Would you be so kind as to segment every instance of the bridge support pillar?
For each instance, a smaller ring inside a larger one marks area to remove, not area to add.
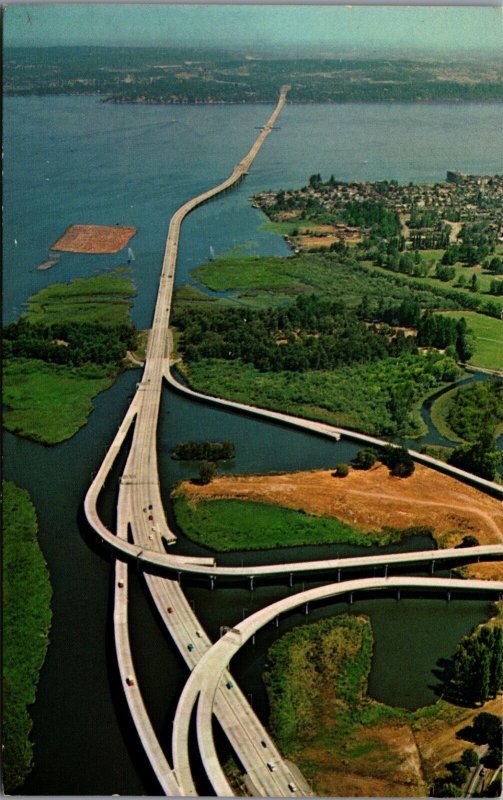
[[[252,644],[254,647],[255,643],[255,634],[253,634],[252,637]]]
[[[305,605],[305,615],[308,615],[309,613],[309,605],[308,601]]]
[[[293,575],[291,572],[289,575],[289,583],[290,589],[293,585]]]
[[[397,600],[399,601],[401,598],[401,593],[399,588],[397,591]]]
[[[352,604],[353,602],[353,592],[350,592],[349,599],[349,603]]]
[[[386,564],[384,568],[384,578],[387,578],[388,576],[388,564]]]
[[[432,560],[431,565],[431,574],[433,574],[435,569],[435,562],[436,561]]]
[[[252,576],[251,575],[249,579],[250,581],[250,591],[253,591],[254,589],[254,577]]]
[[[340,582],[341,580],[341,568],[338,568],[337,573],[337,582]]]
[[[214,589],[215,581],[215,577],[216,576],[212,575],[210,577],[210,585],[212,592]]]
[[[275,625],[277,629],[279,626],[279,617],[278,615],[275,619]]]
[[[178,583],[181,584],[181,575],[182,575],[181,571],[178,571],[177,573],[178,579]]]
[[[451,593],[449,590],[447,593],[447,602],[450,602],[451,598]]]

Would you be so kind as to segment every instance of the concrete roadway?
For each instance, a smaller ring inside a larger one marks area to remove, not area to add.
[[[238,624],[209,649],[192,672],[181,695],[174,722],[173,731],[174,765],[183,791],[188,768],[185,758],[188,751],[188,730],[193,709],[197,701],[197,734],[202,760],[215,792],[220,796],[229,796],[229,787],[218,759],[213,738],[212,723],[216,693],[226,684],[227,667],[232,658],[243,645],[261,628],[272,621],[281,614],[311,602],[353,592],[396,589],[442,589],[448,592],[454,591],[503,592],[503,581],[494,582],[439,578],[396,577],[392,578],[373,578],[350,581],[343,584],[332,584],[314,588],[280,600],[255,613]],[[296,782],[283,777],[280,773],[279,764],[277,773],[282,795],[303,795],[304,791],[300,789]],[[257,754],[257,768],[260,763],[275,763],[274,758],[270,758],[267,747]],[[226,690],[229,694],[235,691],[233,687]]]

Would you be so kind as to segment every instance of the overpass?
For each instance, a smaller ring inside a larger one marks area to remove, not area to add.
[[[185,779],[190,773],[188,735],[192,712],[197,702],[197,736],[203,763],[217,796],[228,796],[233,793],[224,774],[217,755],[213,736],[212,723],[216,693],[226,687],[228,664],[241,647],[264,626],[283,614],[300,606],[344,594],[376,590],[396,590],[407,589],[426,590],[465,591],[503,593],[503,581],[491,582],[476,580],[460,580],[441,578],[424,578],[404,577],[387,579],[382,577],[351,581],[342,584],[331,584],[318,587],[284,598],[258,611],[229,631],[207,651],[191,674],[182,692],[175,716],[173,731],[174,765],[183,791]],[[256,769],[268,770],[271,763],[279,768],[267,746],[257,751]],[[278,773],[279,782],[288,781],[282,787],[288,795],[304,795],[294,783]],[[226,689],[229,694],[235,690],[231,687]],[[293,791],[287,783],[296,787]]]

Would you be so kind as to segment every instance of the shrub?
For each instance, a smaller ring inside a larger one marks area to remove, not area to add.
[[[359,451],[358,452],[355,458],[352,462],[352,466],[354,469],[367,470],[371,468],[375,463],[377,459],[377,454],[372,448],[366,448]]]
[[[336,469],[334,475],[341,478],[347,477],[349,473],[350,469],[348,464],[344,463],[341,463],[336,466]]]
[[[199,477],[201,484],[206,485],[210,483],[215,475],[216,471],[216,465],[212,462],[207,461],[203,461],[199,468]]]

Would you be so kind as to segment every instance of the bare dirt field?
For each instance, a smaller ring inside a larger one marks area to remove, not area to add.
[[[316,766],[316,788],[322,795],[353,797],[417,797],[426,795],[426,786],[423,779],[422,768],[418,750],[409,724],[403,720],[399,719],[379,726],[368,728],[362,726],[350,736],[350,752],[346,758],[335,757],[330,748],[325,750],[317,745],[312,753],[308,747],[301,755]]]
[[[418,525],[431,526],[436,540],[441,547],[456,546],[466,534],[475,536],[481,544],[494,544],[503,542],[503,507],[500,501],[454,479],[418,464],[413,475],[405,479],[392,477],[387,468],[378,463],[368,471],[352,470],[346,478],[335,478],[330,470],[304,471],[289,474],[216,477],[210,484],[203,486],[184,481],[183,488],[189,498],[222,499],[231,498],[270,503],[294,509],[302,509],[309,514],[333,516],[361,530],[379,530],[384,526],[403,528]],[[480,564],[480,578],[503,578],[503,566],[498,564]],[[474,578],[478,573],[478,565],[470,568],[469,575]]]
[[[136,228],[130,227],[91,225],[71,225],[63,235],[50,249],[54,250],[78,253],[97,254],[116,253],[126,246],[136,232]]]

